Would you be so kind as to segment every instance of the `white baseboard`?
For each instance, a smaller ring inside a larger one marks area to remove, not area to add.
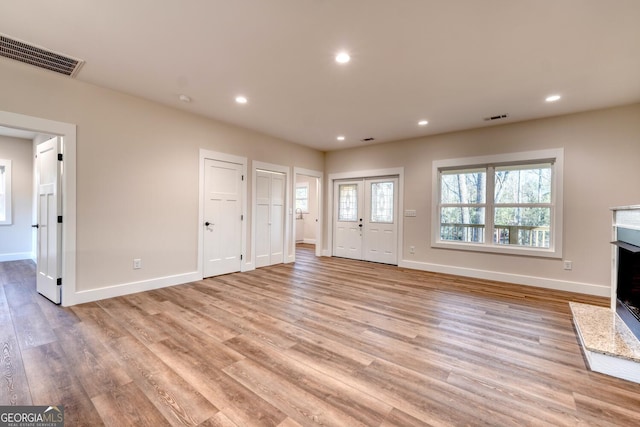
[[[10,253],[0,254],[0,262],[13,261],[24,260],[29,259],[33,259],[33,253],[31,252],[24,252],[20,253]]]
[[[605,297],[610,297],[611,290],[609,286],[594,284],[561,280],[499,272],[474,269],[420,262],[405,260],[399,262],[399,267],[439,273],[449,274],[482,279],[498,281],[564,291],[573,292]]]
[[[332,255],[332,251],[327,249],[323,249],[322,252],[322,256],[329,257],[333,256]]]
[[[303,239],[302,243],[309,244],[316,244],[316,239],[306,238],[304,239]]]
[[[62,301],[63,305],[67,306],[84,303],[146,291],[202,280],[202,275],[197,272],[191,272],[182,274],[140,281],[121,284],[90,290],[76,292],[73,297],[73,301]]]

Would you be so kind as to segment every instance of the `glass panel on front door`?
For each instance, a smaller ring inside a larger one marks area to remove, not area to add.
[[[371,183],[371,203],[370,222],[375,223],[393,223],[394,219],[394,214],[393,210],[394,206],[394,182],[377,182],[375,183]]]
[[[339,195],[338,218],[339,221],[357,221],[358,217],[357,206],[358,208],[358,203],[357,184],[339,184]]]

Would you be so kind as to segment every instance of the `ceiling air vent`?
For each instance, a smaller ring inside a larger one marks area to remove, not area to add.
[[[84,61],[56,53],[6,36],[0,33],[0,56],[18,61],[69,76],[74,77],[84,63]]]
[[[374,141],[374,138],[373,137],[369,137],[367,138],[361,139],[362,142],[367,142]]]
[[[500,114],[502,115],[498,115],[487,117],[484,118],[484,121],[493,121],[503,119],[508,117],[508,114]]]

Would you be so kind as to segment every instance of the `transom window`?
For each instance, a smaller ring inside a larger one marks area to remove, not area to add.
[[[496,156],[438,161],[434,162],[434,217],[432,247],[457,247],[464,249],[525,254],[540,256],[561,257],[562,199],[562,150],[546,150],[542,151]]]

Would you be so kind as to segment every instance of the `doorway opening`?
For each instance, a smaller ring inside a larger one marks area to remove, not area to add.
[[[76,125],[8,112],[0,111],[0,127],[10,131],[31,135],[27,138],[34,141],[34,147],[53,136],[57,136],[60,140],[60,148],[64,161],[64,172],[60,178],[59,189],[59,194],[64,196],[61,200],[56,217],[56,229],[60,223],[65,225],[60,232],[61,243],[55,257],[47,262],[51,261],[55,258],[55,264],[58,271],[54,273],[51,269],[46,270],[56,276],[56,286],[60,286],[57,303],[67,306],[78,304],[76,292],[76,206]],[[37,234],[34,229],[32,240],[32,258],[37,258],[38,247],[43,243],[36,238]],[[36,199],[37,192],[34,184],[33,197],[33,207],[37,206]],[[38,219],[34,212],[32,225],[38,224]]]
[[[299,249],[304,249],[305,254],[310,252],[318,256],[322,256],[322,184],[323,172],[294,167],[295,186],[293,192],[294,208],[293,229],[294,241],[297,255]]]

